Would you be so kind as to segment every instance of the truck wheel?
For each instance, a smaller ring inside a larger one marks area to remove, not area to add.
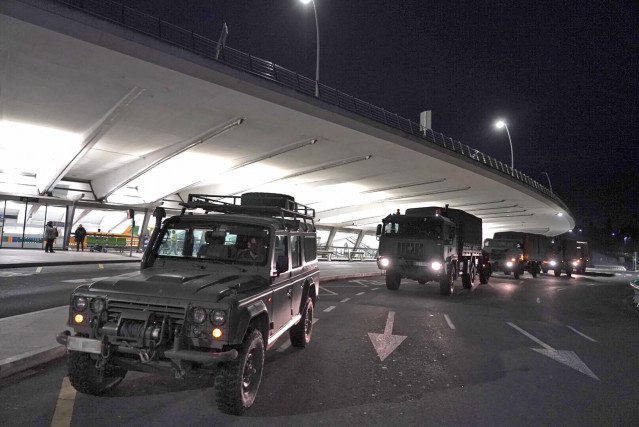
[[[401,275],[398,273],[392,270],[388,270],[386,273],[386,285],[387,289],[395,291],[399,289],[401,282]]]
[[[487,284],[488,282],[488,273],[486,270],[482,269],[479,273],[479,278],[480,284]]]
[[[464,289],[472,289],[472,285],[471,276],[470,274],[465,273],[461,275],[462,281],[462,285]]]
[[[236,415],[242,415],[254,402],[258,391],[262,376],[265,352],[263,337],[259,331],[254,329],[248,334],[244,340],[239,358],[235,360],[220,365],[215,385],[217,405],[221,412]]]
[[[301,318],[298,324],[292,327],[289,331],[289,335],[292,346],[303,348],[310,342],[312,330],[313,312],[313,301],[311,297],[307,297],[306,305]]]
[[[566,276],[569,278],[571,278],[573,271],[571,268],[569,269],[567,269],[566,272]]]
[[[511,271],[507,270],[505,270],[504,273],[506,275],[510,275]]]
[[[544,268],[542,267],[541,269],[544,274],[547,274],[549,270],[550,269]]]
[[[537,263],[533,263],[530,267],[530,271],[533,277],[534,278],[538,277],[539,270],[539,266]]]
[[[79,392],[92,395],[101,395],[110,390],[115,388],[123,379],[128,371],[115,366],[106,366],[102,375],[100,375],[100,371],[96,366],[97,360],[92,359],[89,353],[70,351],[68,362],[68,374],[71,385]]]
[[[561,274],[561,269],[555,269],[554,271],[554,275],[555,277],[559,277]]]
[[[446,276],[440,279],[440,294],[447,296],[452,294],[454,290],[454,286],[455,270],[454,266],[452,264],[447,267]]]
[[[518,279],[520,278],[520,274],[518,269],[516,268],[513,272],[514,279]]]

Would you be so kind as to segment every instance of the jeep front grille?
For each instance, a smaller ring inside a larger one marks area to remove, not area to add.
[[[113,300],[108,300],[108,322],[117,322],[124,311],[145,311],[152,312],[162,317],[169,316],[173,325],[183,325],[186,312],[186,307],[173,306],[157,304],[151,304],[132,302]]]
[[[397,242],[397,252],[399,256],[404,256],[415,257],[419,258],[423,257],[424,251],[424,247],[423,243],[419,243]]]

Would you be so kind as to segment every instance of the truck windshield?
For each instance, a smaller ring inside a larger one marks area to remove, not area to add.
[[[441,219],[435,218],[404,217],[400,219],[399,218],[394,222],[388,222],[384,224],[384,235],[403,237],[420,238],[426,238],[432,240],[441,240],[442,236],[442,223]]]
[[[157,248],[158,258],[188,258],[210,260],[227,263],[254,265],[264,265],[267,261],[269,250],[269,230],[264,228],[252,225],[216,223],[210,223],[202,225],[186,226],[179,224],[171,224],[164,230]]]
[[[486,248],[499,249],[521,249],[522,247],[520,242],[505,240],[499,240],[487,239],[484,245]]]

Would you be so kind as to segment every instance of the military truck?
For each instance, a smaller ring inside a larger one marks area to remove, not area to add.
[[[377,235],[379,239],[379,256],[377,260],[378,268],[386,271],[386,286],[389,290],[398,291],[402,278],[413,279],[423,284],[429,281],[439,281],[441,295],[451,295],[454,291],[454,282],[460,273],[462,278],[462,286],[466,289],[472,288],[475,277],[479,273],[481,283],[487,283],[488,272],[479,261],[481,256],[482,230],[482,220],[461,210],[450,209],[447,204],[445,208],[429,207],[407,209],[404,215],[399,213],[388,215],[377,227]]]
[[[68,325],[74,330],[59,333],[56,340],[67,347],[69,379],[74,388],[82,393],[100,395],[118,385],[129,370],[172,375],[177,379],[192,375],[210,374],[215,376],[216,401],[220,411],[242,415],[254,402],[261,382],[265,353],[286,332],[293,347],[305,347],[311,340],[313,312],[319,293],[319,274],[313,209],[297,203],[290,196],[267,193],[248,193],[241,196],[189,195],[180,215],[163,220],[166,214],[163,208],[155,209],[156,226],[142,259],[140,271],[133,276],[104,279],[78,287],[71,293]],[[178,234],[179,247],[172,246],[171,237]]]
[[[563,236],[557,236],[552,239],[550,249],[548,252],[547,258],[543,266],[548,269],[552,269],[555,276],[559,277],[563,271],[570,278],[573,272],[585,272],[586,265],[587,261],[582,261],[582,256],[581,247],[575,239]]]
[[[543,262],[547,252],[547,237],[542,235],[530,233],[509,231],[494,233],[493,238],[484,240],[484,251],[490,255],[490,264],[491,272],[502,272],[506,274],[512,273],[515,279],[519,279],[525,271],[529,271],[533,277],[537,277],[541,270]]]

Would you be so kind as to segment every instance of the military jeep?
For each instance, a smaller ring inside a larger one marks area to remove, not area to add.
[[[313,209],[297,203],[289,196],[267,193],[246,193],[241,196],[189,195],[180,215],[163,220],[166,215],[163,208],[155,209],[156,225],[142,259],[140,271],[133,276],[109,278],[76,288],[71,295],[68,325],[74,330],[59,333],[56,339],[68,349],[69,379],[74,388],[82,393],[101,395],[118,385],[129,370],[172,375],[178,379],[193,375],[215,374],[215,393],[219,410],[240,415],[254,403],[261,380],[266,351],[287,331],[293,347],[304,347],[310,342],[314,307],[318,298],[319,278]]]

